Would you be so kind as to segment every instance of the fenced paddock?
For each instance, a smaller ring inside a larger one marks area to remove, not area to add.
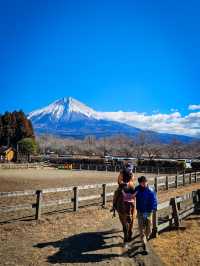
[[[55,168],[68,170],[70,169],[66,167],[64,163],[63,164],[44,162],[32,162],[30,163],[0,163],[0,169],[23,169],[36,168],[53,167]],[[115,172],[119,172],[122,166],[120,165],[112,165],[104,163],[105,164],[98,164],[78,163],[72,163],[72,170],[86,171],[84,170],[93,171],[98,171]],[[178,172],[178,170],[176,168],[172,167],[165,167],[145,166],[135,166],[134,168],[134,172],[137,173],[150,173],[159,175],[162,174],[174,174]],[[187,169],[187,172],[191,172],[193,170],[191,169]],[[183,172],[184,171],[179,171],[179,172]]]
[[[107,203],[111,201],[114,191],[117,187],[117,183],[106,183],[102,184],[95,184],[78,186],[74,186],[55,188],[50,188],[39,190],[30,190],[10,192],[0,192],[0,209],[1,219],[9,218],[10,213],[13,218],[15,213],[34,215],[36,220],[40,219],[42,214],[53,211],[59,208],[71,211],[78,211],[79,207],[84,207],[90,205],[100,205],[105,208]],[[173,176],[163,176],[152,178],[149,180],[150,185],[154,187],[156,192],[168,190],[189,184],[200,182],[200,172],[186,174]],[[154,215],[154,232],[164,229],[164,227],[177,220],[174,216],[175,213],[168,209],[172,208],[174,211],[175,205],[181,205],[178,199],[174,204],[174,199],[160,204],[159,203],[158,210]],[[163,218],[160,215],[164,209],[165,216]],[[168,214],[166,214],[167,208],[168,210]],[[173,215],[172,219],[170,215]],[[164,223],[160,222],[164,221]]]

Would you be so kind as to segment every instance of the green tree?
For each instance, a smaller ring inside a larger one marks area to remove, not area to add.
[[[35,140],[31,138],[25,138],[23,139],[18,142],[18,146],[19,152],[27,154],[30,154],[28,155],[36,153],[37,147]]]

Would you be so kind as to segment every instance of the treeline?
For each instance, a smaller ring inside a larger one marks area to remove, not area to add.
[[[27,119],[27,118],[23,111],[16,111],[12,112],[6,112],[2,115],[0,115],[0,146],[11,146],[15,148],[16,148],[18,142],[26,138],[35,139],[34,132],[31,121]]]
[[[89,156],[93,155],[100,156],[111,155],[116,156],[131,157],[135,157],[139,159],[145,157],[149,159],[160,158],[196,158],[200,156],[200,141],[197,141],[189,143],[183,143],[175,139],[168,143],[161,143],[152,138],[151,133],[143,133],[132,139],[122,135],[120,135],[107,138],[96,139],[95,137],[91,136],[86,137],[84,140],[70,139],[61,139],[57,137],[46,135],[40,136],[36,139],[39,147],[39,151],[41,154],[45,154],[49,152],[54,152],[60,155],[68,154],[73,155],[80,154]]]

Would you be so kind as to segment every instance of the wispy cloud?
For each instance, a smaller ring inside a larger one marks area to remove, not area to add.
[[[189,105],[188,108],[190,110],[200,110],[200,104],[196,104],[198,105]]]

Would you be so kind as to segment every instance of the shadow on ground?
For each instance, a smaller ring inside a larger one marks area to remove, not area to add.
[[[90,263],[99,262],[117,257],[120,255],[118,254],[107,252],[106,253],[106,249],[108,249],[121,246],[121,243],[116,244],[114,243],[111,244],[106,242],[110,239],[120,238],[119,231],[111,230],[112,231],[94,232],[90,232],[78,234],[65,239],[53,242],[39,243],[33,247],[44,248],[49,246],[53,246],[54,248],[59,249],[56,253],[48,257],[47,260],[48,262],[53,264],[58,263]],[[100,251],[105,250],[102,252]]]

